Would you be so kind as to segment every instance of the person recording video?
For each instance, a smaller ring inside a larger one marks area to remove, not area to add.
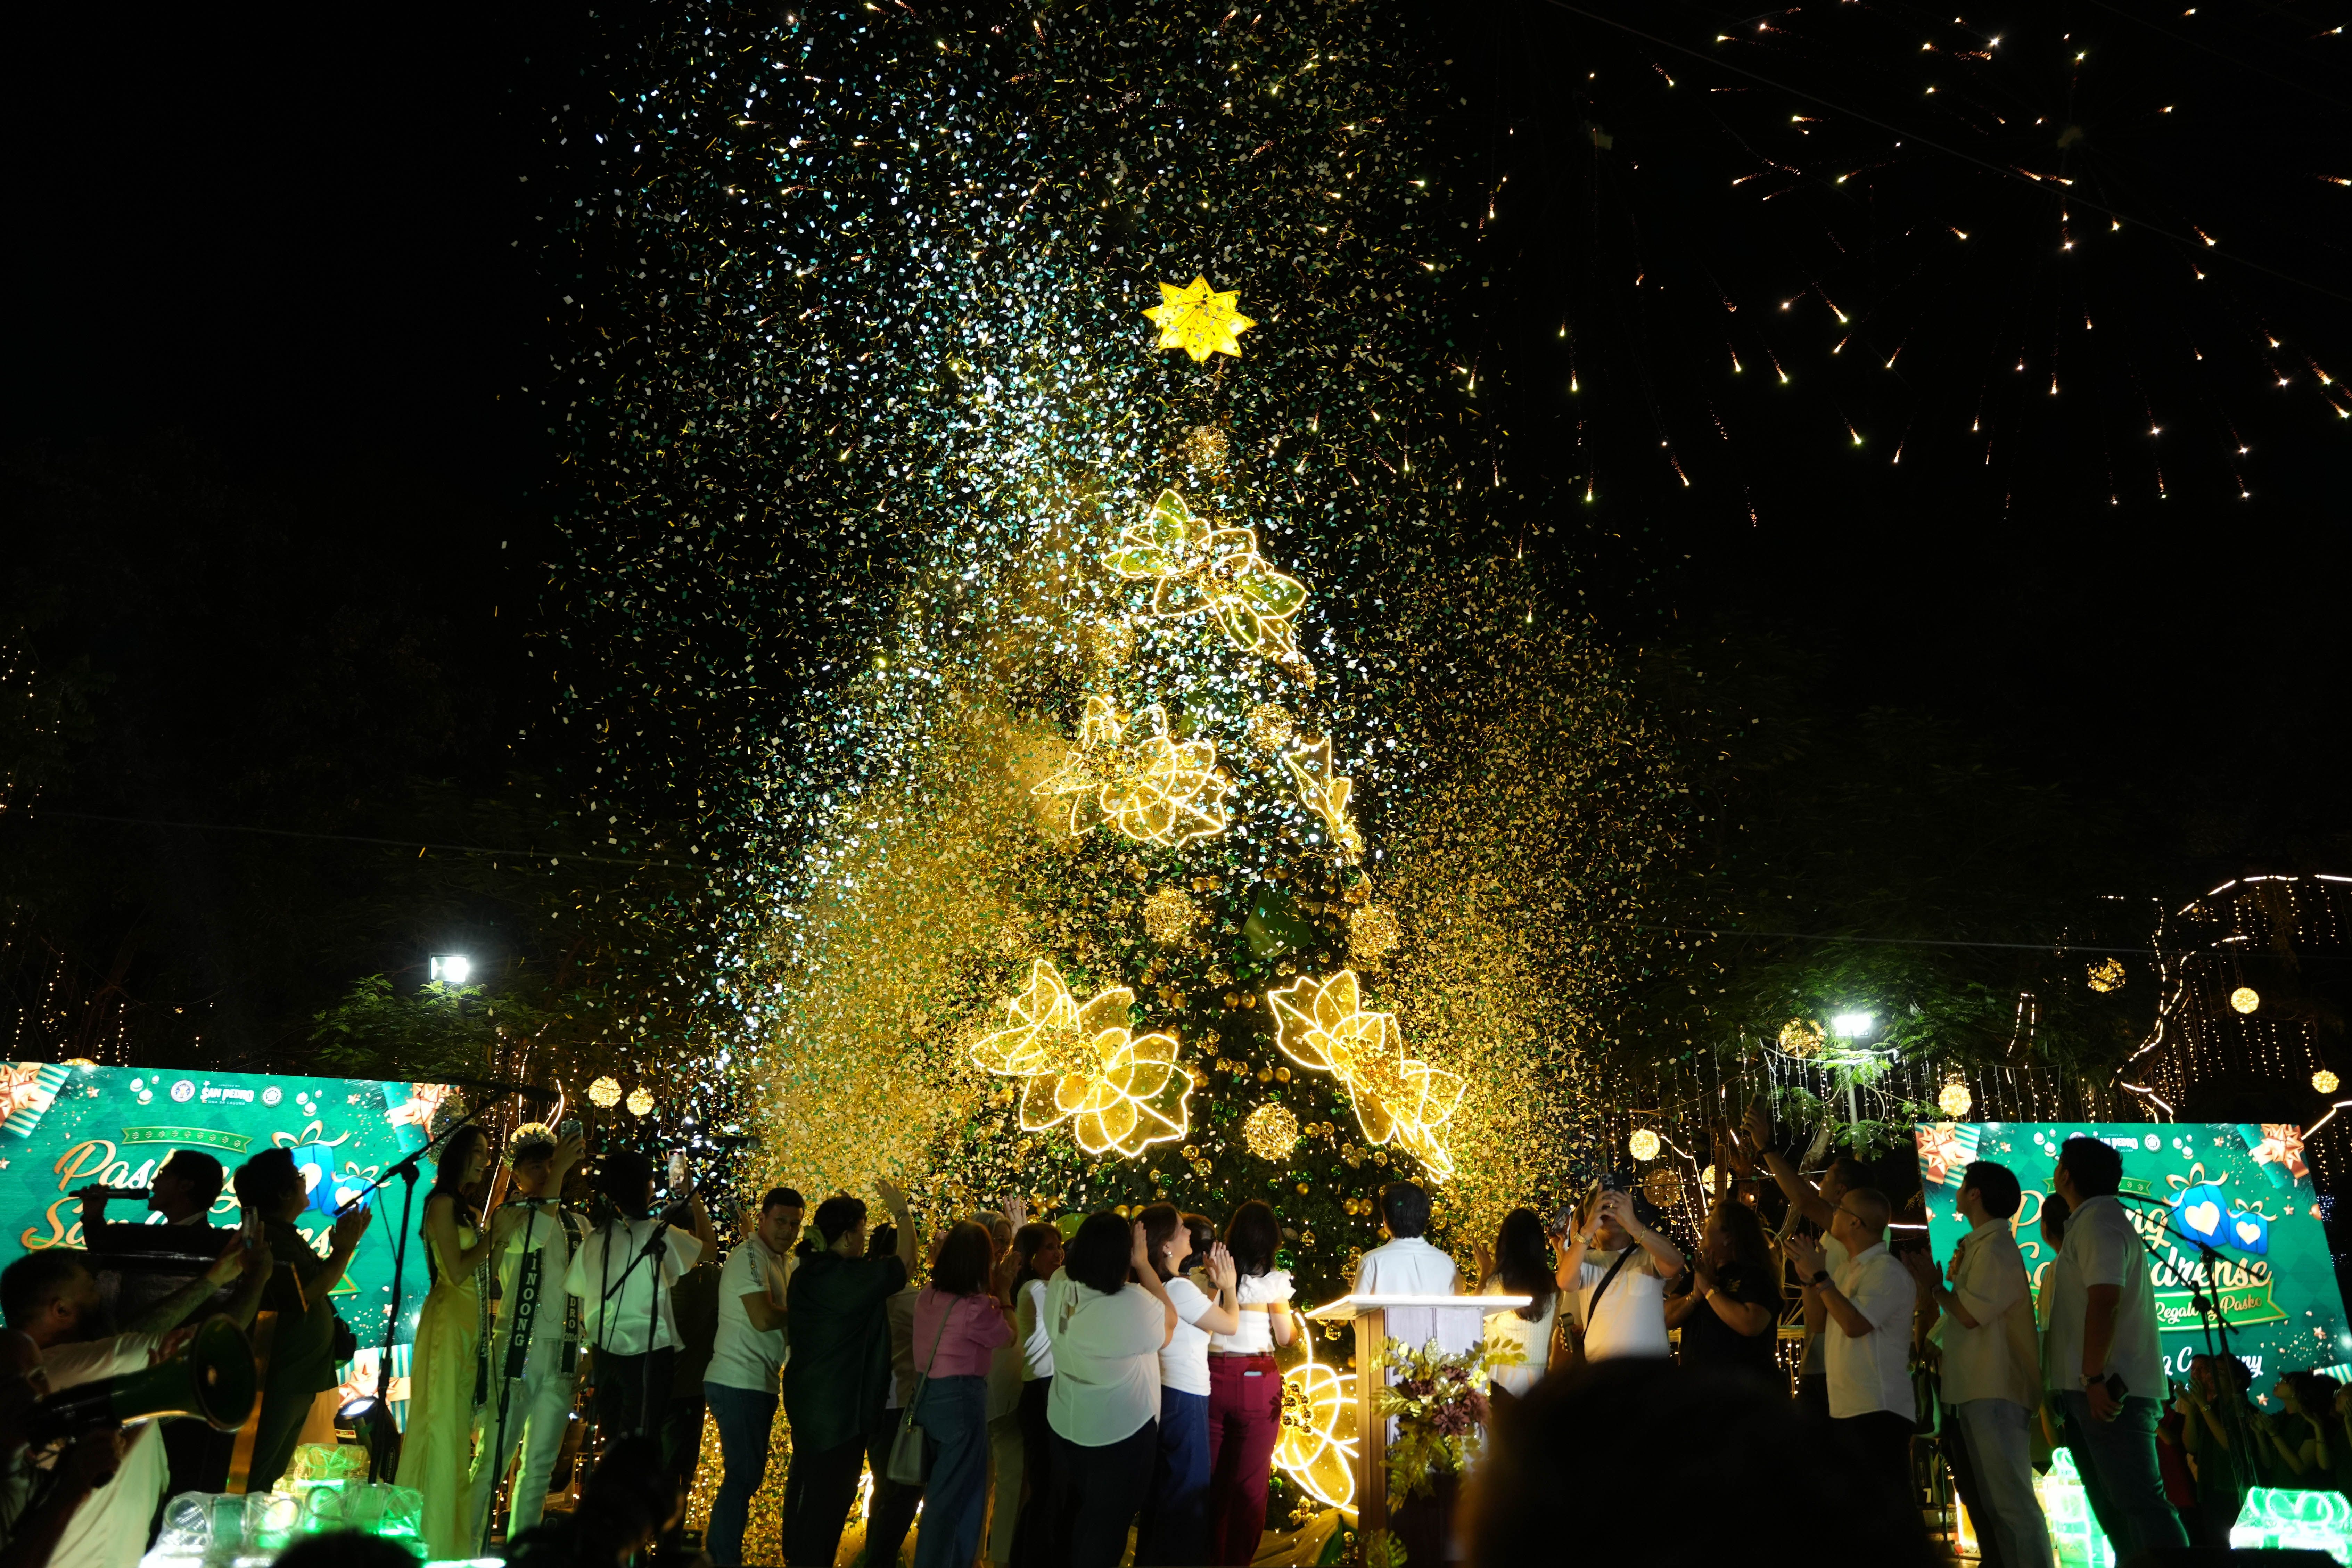
[[[1590,1362],[1625,1356],[1666,1357],[1670,1352],[1664,1313],[1664,1286],[1683,1273],[1685,1258],[1677,1247],[1639,1221],[1631,1195],[1615,1190],[1598,1190],[1589,1195],[1559,1251],[1557,1282],[1571,1301],[1583,1359]]]

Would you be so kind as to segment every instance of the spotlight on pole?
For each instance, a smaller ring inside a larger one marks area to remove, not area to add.
[[[470,973],[470,959],[463,954],[433,955],[430,960],[430,978],[433,982],[459,986],[466,984]]]
[[[1838,1038],[1851,1040],[1865,1038],[1872,1033],[1874,1024],[1874,1015],[1868,1013],[1854,1012],[1836,1015],[1832,1021],[1833,1032]]]

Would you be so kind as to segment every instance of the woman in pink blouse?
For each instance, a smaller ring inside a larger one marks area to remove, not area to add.
[[[919,1380],[910,1400],[914,1421],[926,1432],[929,1471],[915,1568],[969,1568],[976,1557],[985,1509],[988,1467],[986,1376],[995,1350],[1012,1342],[1012,1330],[1002,1305],[988,1289],[995,1247],[987,1228],[966,1220],[949,1231],[933,1262],[929,1284],[916,1298],[911,1340]]]

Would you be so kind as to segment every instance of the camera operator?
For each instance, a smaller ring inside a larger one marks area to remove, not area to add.
[[[0,1568],[45,1568],[68,1523],[99,1487],[104,1486],[121,1466],[123,1449],[121,1429],[110,1426],[90,1429],[72,1440],[61,1460],[44,1477],[26,1467],[26,1421],[41,1395],[35,1383],[38,1363],[33,1345],[20,1334],[0,1334]]]
[[[93,1278],[80,1252],[60,1248],[30,1253],[0,1270],[0,1306],[12,1352],[30,1362],[34,1375],[47,1393],[146,1368],[174,1354],[186,1337],[178,1325],[220,1287],[247,1273],[237,1304],[249,1322],[257,1292],[255,1280],[267,1281],[266,1247],[233,1244],[205,1274],[145,1313],[127,1333],[110,1332]],[[125,1435],[119,1469],[63,1526],[49,1560],[60,1568],[133,1568],[143,1553],[165,1480],[166,1461],[155,1422],[143,1422]],[[68,1465],[94,1465],[88,1457]]]

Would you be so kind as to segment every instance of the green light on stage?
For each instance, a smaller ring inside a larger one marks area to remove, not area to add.
[[[2034,1489],[2042,1507],[2060,1568],[2114,1568],[2117,1557],[2090,1510],[2087,1497],[2069,1450],[2061,1447],[2053,1452],[2051,1471],[2034,1478]]]
[[[2338,1563],[2352,1563],[2352,1506],[2342,1494],[2332,1490],[2291,1490],[2258,1488],[2250,1490],[2231,1534],[2231,1548],[2314,1549],[2326,1552]]]

